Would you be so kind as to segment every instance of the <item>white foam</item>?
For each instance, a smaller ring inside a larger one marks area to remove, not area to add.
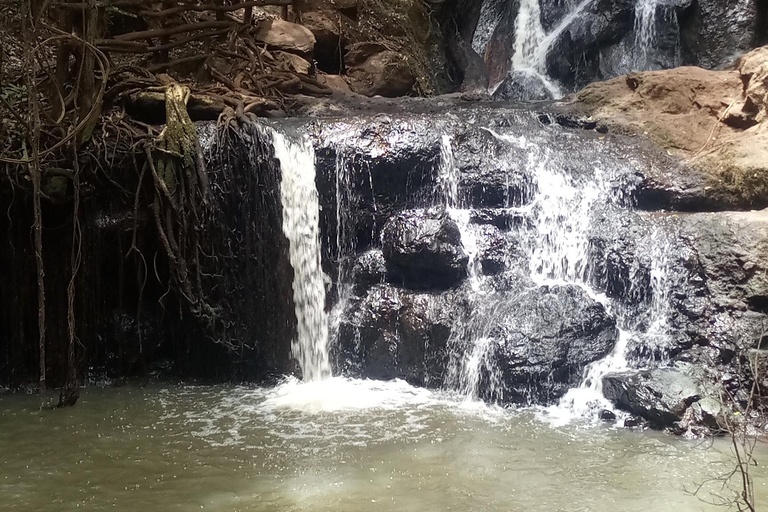
[[[291,378],[275,388],[267,392],[266,398],[260,407],[266,410],[288,409],[313,414],[335,412],[375,410],[392,410],[450,403],[447,399],[427,389],[415,387],[402,380],[383,381],[351,379],[342,377],[334,377],[320,381],[306,382]]]

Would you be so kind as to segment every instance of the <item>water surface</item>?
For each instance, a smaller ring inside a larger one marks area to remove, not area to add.
[[[334,379],[308,385],[290,382],[278,388],[149,386],[85,390],[77,407],[61,410],[40,410],[40,397],[19,395],[0,397],[0,502],[2,510],[38,512],[80,510],[161,511],[173,510],[252,511],[522,511],[531,512],[686,511],[715,510],[685,492],[700,482],[727,469],[726,445],[686,440],[651,432],[638,432],[601,425],[552,426],[540,413],[497,409],[401,384]],[[763,469],[757,468],[758,497],[768,500]]]

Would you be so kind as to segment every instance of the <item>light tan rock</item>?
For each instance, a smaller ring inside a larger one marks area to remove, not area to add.
[[[670,70],[636,73],[588,86],[571,97],[570,108],[620,130],[644,134],[669,153],[680,157],[685,163],[707,175],[707,194],[719,204],[741,208],[768,204],[768,46],[746,53],[738,62],[736,70],[710,71],[695,67],[683,67]]]
[[[280,60],[291,70],[301,74],[309,75],[312,70],[312,65],[310,62],[296,54],[280,51],[274,52],[274,57]]]
[[[745,114],[753,117],[756,123],[761,123],[768,119],[768,45],[757,49],[742,56],[738,62],[738,68],[745,86],[744,101],[741,107],[741,111]]]
[[[255,36],[255,40],[262,43],[266,43],[269,48],[284,51],[304,54],[308,54],[312,53],[316,42],[314,36],[311,31],[301,25],[289,22],[279,19],[272,19],[263,21]]]
[[[349,85],[343,76],[330,74],[320,74],[318,78],[320,82],[332,89],[333,91],[348,94],[353,92]]]

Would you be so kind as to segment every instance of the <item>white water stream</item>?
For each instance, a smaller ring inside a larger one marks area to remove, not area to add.
[[[294,271],[293,290],[296,317],[298,322],[297,337],[292,343],[292,353],[301,366],[304,381],[310,382],[322,380],[332,376],[328,353],[328,317],[325,311],[325,297],[324,276],[321,266],[321,251],[319,227],[319,205],[315,179],[315,160],[313,146],[307,136],[293,142],[281,134],[273,131],[272,135],[275,157],[280,161],[281,175],[281,197],[283,213],[283,231],[289,241],[289,257]]]
[[[547,420],[556,423],[566,423],[577,418],[594,418],[597,409],[613,409],[602,393],[602,379],[606,374],[630,369],[629,352],[632,340],[666,336],[669,311],[668,243],[656,232],[641,242],[647,249],[650,262],[650,302],[642,305],[648,311],[627,311],[590,287],[589,263],[590,253],[590,235],[595,208],[602,204],[620,204],[626,191],[613,188],[605,175],[597,167],[590,176],[575,176],[564,166],[553,160],[547,149],[528,141],[525,137],[502,135],[488,129],[498,140],[528,153],[528,166],[533,176],[533,201],[517,210],[530,217],[530,226],[527,230],[530,275],[536,286],[557,285],[575,285],[585,290],[592,299],[600,303],[616,318],[619,336],[613,351],[603,359],[587,366],[580,386],[569,391],[556,406],[550,407],[546,412]],[[473,280],[470,298],[474,310],[467,321],[458,323],[453,334],[456,340],[469,341],[469,347],[452,361],[447,380],[450,388],[471,400],[480,397],[482,385],[496,389],[499,385],[499,373],[491,356],[494,347],[489,321],[498,317],[504,306],[482,298],[488,292],[483,285],[483,279],[476,270],[469,273]],[[447,204],[454,204],[458,193],[457,175],[449,138],[443,137],[439,175]],[[467,240],[473,240],[468,210],[458,210],[451,213],[459,226],[466,251]],[[640,318],[648,319],[644,325]]]
[[[538,0],[521,0],[519,9],[515,22],[515,33],[514,52],[511,64],[512,71],[529,74],[538,78],[553,98],[558,99],[564,95],[562,88],[547,75],[547,57],[555,41],[578,17],[594,0],[584,0],[565,16],[555,28],[547,34],[543,28],[541,20],[541,8]]]

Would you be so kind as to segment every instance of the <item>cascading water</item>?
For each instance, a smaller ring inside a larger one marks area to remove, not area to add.
[[[515,22],[515,34],[514,53],[511,65],[512,71],[532,75],[538,78],[553,98],[559,98],[564,95],[559,86],[549,79],[546,72],[546,63],[537,57],[546,38],[541,22],[541,13],[539,0],[522,0]]]
[[[547,58],[552,46],[557,39],[578,17],[594,0],[584,0],[579,4],[567,15],[561,21],[550,33],[545,33],[541,21],[541,8],[538,0],[521,0],[520,6],[515,22],[515,32],[514,53],[511,64],[512,71],[517,73],[531,75],[537,78],[552,97],[556,99],[560,98],[565,94],[560,86],[547,76]]]
[[[641,69],[647,68],[649,63],[649,58],[653,51],[656,37],[656,16],[659,0],[639,0],[635,7],[635,43],[634,50],[636,54],[635,59],[635,66]]]
[[[635,71],[651,70],[663,67],[653,61],[667,53],[669,61],[664,67],[675,67],[679,65],[681,60],[680,51],[680,42],[679,25],[675,9],[664,5],[660,0],[637,0],[635,7],[635,22],[634,26],[635,36],[633,51],[633,67]],[[660,23],[669,28],[674,40],[671,42],[672,48],[669,41],[665,43],[661,41],[658,27]],[[664,18],[659,18],[660,13]]]
[[[598,164],[590,173],[578,174],[551,155],[548,149],[521,136],[502,135],[487,129],[498,140],[527,154],[527,167],[532,173],[531,194],[532,200],[529,204],[511,209],[529,219],[520,226],[528,246],[529,274],[535,286],[578,286],[616,318],[620,335],[610,355],[586,367],[581,385],[569,391],[558,404],[547,411],[550,420],[568,421],[577,417],[594,416],[595,409],[613,407],[602,395],[602,379],[605,374],[630,369],[630,351],[633,340],[649,341],[648,345],[664,345],[650,338],[666,336],[669,311],[668,241],[655,231],[640,243],[649,251],[643,268],[650,271],[650,289],[630,292],[647,296],[636,309],[628,308],[591,289],[590,238],[595,210],[608,205],[624,205],[627,189],[614,186]],[[452,334],[454,351],[448,373],[447,387],[472,400],[486,395],[499,397],[503,392],[498,368],[492,355],[498,342],[493,335],[493,329],[504,325],[505,306],[503,297],[497,297],[479,281],[470,297],[472,310],[468,318],[457,323]],[[445,167],[455,165],[448,146],[444,144],[440,175],[445,179],[455,174],[455,169],[449,172]],[[452,191],[454,187],[444,185],[443,190]]]
[[[462,207],[458,192],[459,181],[452,148],[452,142],[450,136],[444,134],[441,139],[440,152],[440,167],[438,171],[438,177],[443,200],[447,213],[457,225],[461,234],[462,245],[469,259],[468,266],[468,276],[471,288],[475,292],[480,290],[480,281],[477,257],[478,250],[476,234],[470,230],[470,211]]]
[[[318,381],[330,377],[331,373],[328,351],[328,317],[325,311],[325,297],[324,276],[321,266],[321,252],[319,226],[319,205],[315,179],[315,160],[313,146],[307,137],[294,142],[278,132],[273,132],[272,137],[275,156],[280,161],[281,173],[281,197],[283,213],[283,231],[289,241],[290,262],[294,270],[293,291],[296,317],[298,321],[297,336],[292,345],[292,352],[302,368],[304,381]]]

